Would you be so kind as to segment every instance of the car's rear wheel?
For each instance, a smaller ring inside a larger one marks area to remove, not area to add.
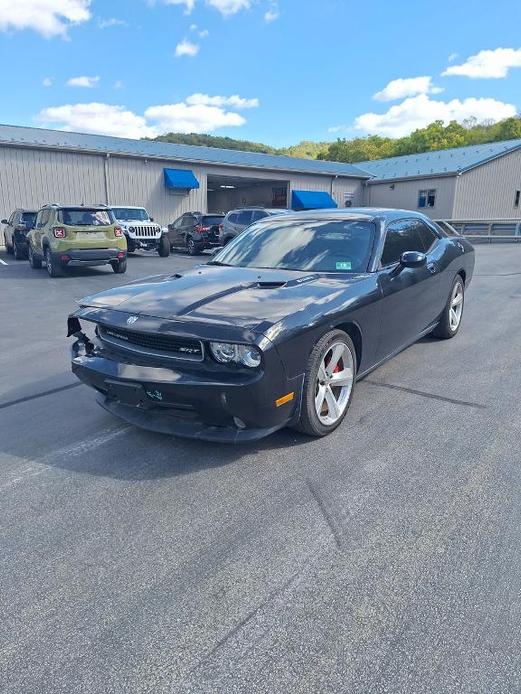
[[[436,337],[444,339],[449,339],[455,336],[458,332],[460,327],[464,309],[465,289],[464,282],[461,276],[457,275],[453,283],[450,294],[443,312],[439,323],[431,333]]]
[[[60,262],[53,258],[52,254],[49,248],[46,248],[44,253],[46,269],[50,277],[54,278],[59,277],[63,275],[63,267]]]
[[[168,239],[166,236],[162,236],[159,245],[158,252],[160,257],[168,257],[170,254],[170,244]]]
[[[194,239],[190,236],[187,240],[186,243],[187,251],[190,256],[194,256],[199,254],[199,251],[195,243]]]
[[[111,266],[113,270],[114,273],[118,274],[122,274],[126,272],[127,268],[127,261],[125,258],[124,260],[118,261],[111,261]]]
[[[351,403],[354,389],[357,366],[356,353],[352,340],[344,331],[334,330],[324,335],[315,346],[309,358],[304,383],[300,418],[295,428],[311,436],[324,436],[335,430],[343,420]]]
[[[41,260],[35,257],[33,251],[32,247],[29,243],[28,254],[28,256],[30,267],[34,269],[40,269],[42,265],[42,264]]]
[[[25,258],[25,251],[19,247],[15,239],[13,239],[13,253],[16,260],[21,260]]]

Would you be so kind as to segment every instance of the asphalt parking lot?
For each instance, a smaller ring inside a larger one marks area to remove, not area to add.
[[[174,439],[126,427],[95,404],[93,392],[71,376],[64,322],[75,298],[146,275],[183,270],[200,261],[182,255],[130,257],[128,274],[119,277],[106,269],[87,269],[58,280],[0,253],[0,269],[0,691],[13,693],[82,692],[401,693],[512,693],[521,691],[521,414],[521,245],[478,246],[476,275],[469,291],[462,330],[452,342],[424,339],[359,383],[347,421],[329,438],[315,441],[286,430],[252,446],[230,447]]]

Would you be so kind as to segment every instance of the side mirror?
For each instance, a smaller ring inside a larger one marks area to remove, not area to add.
[[[153,222],[154,222],[154,218],[152,217],[150,217],[150,221]]]
[[[405,251],[401,256],[400,261],[400,265],[404,268],[417,268],[425,265],[427,261],[427,257],[425,253],[414,251]]]
[[[8,220],[6,219],[2,219],[0,223],[6,225],[8,224]]]

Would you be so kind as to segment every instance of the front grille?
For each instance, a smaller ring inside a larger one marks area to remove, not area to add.
[[[144,225],[140,225],[138,226],[133,226],[129,228],[129,232],[134,234],[138,238],[155,238],[157,231],[157,227],[153,227]]]
[[[124,329],[100,326],[99,333],[102,340],[126,350],[167,358],[171,358],[195,361],[202,361],[204,357],[204,351],[202,343],[198,340],[178,336],[150,333],[136,332]]]

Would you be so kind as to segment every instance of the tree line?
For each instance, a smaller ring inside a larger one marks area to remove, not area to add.
[[[521,115],[495,123],[491,122],[479,122],[474,118],[470,118],[460,123],[452,120],[447,126],[441,121],[435,121],[427,126],[416,130],[409,135],[399,138],[392,138],[375,135],[349,139],[340,137],[334,142],[323,142],[303,141],[287,148],[276,148],[266,144],[213,135],[170,133],[154,138],[159,141],[193,145],[201,145],[220,148],[325,160],[354,163],[364,161],[437,150],[521,138]]]

